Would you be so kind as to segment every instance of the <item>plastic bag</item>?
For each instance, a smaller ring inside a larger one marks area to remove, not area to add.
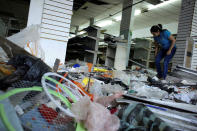
[[[137,94],[135,95],[140,96],[146,96],[148,98],[152,98],[161,99],[165,98],[168,94],[167,92],[162,90],[157,87],[154,87],[143,84],[145,83],[139,82],[133,82],[131,85],[132,88],[130,89],[137,91]]]
[[[147,81],[148,77],[144,74],[137,72],[133,72],[130,77],[131,82],[132,80],[135,81]]]
[[[44,74],[51,71],[51,68],[47,65],[41,60],[35,57],[31,56],[21,55],[17,55],[19,56],[14,57],[9,60],[7,64],[10,65],[11,65],[16,68],[16,71],[10,75],[6,76],[1,79],[0,80],[1,88],[2,90],[6,90],[12,84],[21,80],[24,80],[34,82],[41,82],[41,79]]]
[[[124,84],[129,85],[130,83],[130,75],[123,71],[115,70],[113,71],[114,75],[114,78],[117,78],[121,80]]]
[[[16,69],[16,70],[15,74],[19,73],[18,74],[22,73],[23,77],[22,78],[23,80],[34,81],[40,81],[43,74],[44,74],[51,71],[50,67],[47,65],[41,60],[35,57],[31,56],[21,55],[17,55],[19,56],[13,57],[13,58],[9,60],[8,65],[11,65],[15,67]]]
[[[117,84],[112,85],[109,83],[110,84],[106,84],[102,86],[102,93],[106,96],[108,94],[110,94],[118,92],[123,92],[124,91],[123,87]]]
[[[183,102],[194,104],[196,104],[197,100],[197,91],[191,91],[193,92],[188,92],[187,94],[187,92],[179,94],[173,94],[173,96],[174,98]]]
[[[84,97],[79,101],[73,104],[71,108],[71,111],[75,114],[77,122],[78,121],[83,121],[83,122],[85,126],[88,130],[89,131],[115,131],[119,129],[119,120],[117,116],[113,115],[103,106],[102,105],[95,102],[91,102],[89,98],[88,97]]]
[[[95,81],[93,85],[93,86],[90,87],[90,93],[95,95],[98,96],[103,96],[102,88],[102,84],[96,81]]]
[[[45,55],[43,50],[40,44],[40,26],[38,25],[34,25],[30,26],[24,29],[18,33],[11,36],[7,38],[9,40],[16,44],[22,48],[23,48],[30,53],[35,56],[42,59],[43,60],[45,59]]]
[[[124,92],[118,92],[114,94],[115,95],[101,97],[95,98],[95,102],[96,102],[106,107],[110,105],[111,103],[112,102],[116,99],[122,97],[123,93]]]

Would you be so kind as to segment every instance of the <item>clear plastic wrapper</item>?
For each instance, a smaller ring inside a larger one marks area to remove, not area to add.
[[[113,71],[114,77],[115,78],[117,78],[121,80],[124,84],[129,85],[130,83],[130,75],[123,71],[115,70]]]
[[[95,95],[98,96],[103,96],[102,87],[104,85],[98,82],[96,80],[91,88],[90,86],[90,93]]]
[[[7,38],[9,40],[13,42],[22,48],[23,48],[30,53],[35,56],[42,59],[43,60],[45,59],[45,55],[43,50],[40,44],[40,26],[38,25],[34,25],[30,26],[24,29],[18,33],[11,36]]]
[[[106,107],[110,105],[115,99],[120,98],[123,94],[123,92],[118,92],[113,95],[109,96],[99,97],[95,98],[95,100],[94,101]]]
[[[102,82],[98,82],[98,80],[95,80],[94,83],[90,88],[90,93],[95,95],[97,96],[101,96],[99,97],[104,96],[106,96],[110,94],[113,94],[119,92],[124,92],[124,88],[118,84],[114,84],[112,85],[111,83],[107,84],[105,84]]]
[[[83,98],[79,101],[73,104],[71,110],[75,115],[77,121],[82,121],[87,129],[89,130],[87,131],[117,131],[119,128],[119,120],[117,116],[113,115],[102,105],[95,102],[91,102],[89,98],[85,97],[86,98]]]
[[[135,81],[147,81],[148,77],[144,74],[140,74],[134,75],[136,74],[131,74],[130,78],[131,82],[132,80]]]
[[[137,91],[137,94],[135,95],[140,96],[146,96],[148,98],[162,99],[166,97],[168,94],[167,92],[162,90],[157,87],[154,87],[143,84],[145,83],[139,82],[133,82],[131,85],[132,88],[130,89]]]
[[[102,86],[102,91],[104,95],[115,93],[119,92],[123,92],[124,91],[123,87],[117,84],[112,85],[109,83],[110,84],[106,84]]]
[[[191,91],[193,92],[188,92],[177,94],[172,94],[171,97],[177,100],[190,104],[196,104],[197,102],[197,91]]]

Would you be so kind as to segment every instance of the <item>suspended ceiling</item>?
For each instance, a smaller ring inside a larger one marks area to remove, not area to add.
[[[109,17],[111,15],[121,10],[122,8],[122,0],[104,0],[102,1],[107,2],[109,3],[113,1],[114,3],[106,5],[99,5],[89,2],[84,3],[77,11],[74,11],[74,14],[72,18],[71,30],[75,30],[75,26],[79,26],[83,28],[85,26],[87,26],[91,17],[95,18],[95,21],[113,19],[117,16],[122,14],[120,13],[116,14],[115,16]],[[135,16],[134,25],[134,29],[139,29],[151,26],[151,25],[160,23],[163,24],[167,24],[173,22],[178,22],[180,9],[181,7],[181,0],[173,0],[175,1],[166,5],[143,13],[137,16]],[[147,9],[150,4],[146,2],[142,2],[142,3],[135,5],[135,9],[139,9],[142,10]],[[113,23],[117,28],[121,22],[119,21]],[[136,3],[140,1],[141,0],[134,0],[134,3]],[[107,30],[109,26],[105,26],[107,27],[102,27]],[[76,2],[79,0],[75,0]],[[102,19],[105,18],[107,19]]]

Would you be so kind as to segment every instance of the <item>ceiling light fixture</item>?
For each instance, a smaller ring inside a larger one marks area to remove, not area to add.
[[[71,34],[70,33],[69,38],[72,38],[76,36],[75,34]]]
[[[169,1],[165,1],[159,4],[155,5],[148,5],[148,10],[151,10],[164,6],[174,2],[178,0],[167,0]]]
[[[122,16],[120,15],[118,17],[117,15],[114,19],[117,21],[120,21],[122,18]]]
[[[134,13],[134,16],[140,15],[141,14],[141,10],[137,9],[136,9]]]
[[[134,13],[134,16],[140,15],[142,12],[141,10],[137,9],[136,9]],[[120,15],[113,18],[117,21],[120,21],[122,18],[122,16]]]
[[[104,27],[112,24],[113,23],[112,20],[106,20],[101,22],[100,22],[97,24],[96,25],[100,27]]]
[[[81,31],[80,30],[79,35],[85,34],[87,32],[83,31]]]

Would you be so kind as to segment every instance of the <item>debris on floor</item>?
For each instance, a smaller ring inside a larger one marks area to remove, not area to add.
[[[187,130],[197,130],[197,120],[196,116],[197,112],[197,85],[196,81],[181,78],[172,76],[167,77],[165,84],[158,79],[155,71],[148,69],[144,69],[134,65],[131,70],[120,71],[107,67],[101,67],[77,60],[68,62],[64,65],[60,65],[56,73],[53,73],[51,68],[45,64],[42,60],[29,54],[18,54],[16,53],[10,58],[1,57],[0,62],[0,90],[4,91],[3,95],[0,96],[0,104],[4,99],[9,98],[10,102],[14,106],[19,120],[24,130],[75,130],[80,131],[84,130],[95,131],[104,131],[129,130],[133,129],[138,130],[150,129],[151,131],[158,130],[177,130],[180,123],[179,122],[181,114],[190,113],[186,118],[189,122],[183,128]],[[177,123],[170,125],[169,122],[171,118],[177,119]],[[169,118],[162,114],[175,113]],[[8,122],[9,121],[4,121],[1,123]]]

